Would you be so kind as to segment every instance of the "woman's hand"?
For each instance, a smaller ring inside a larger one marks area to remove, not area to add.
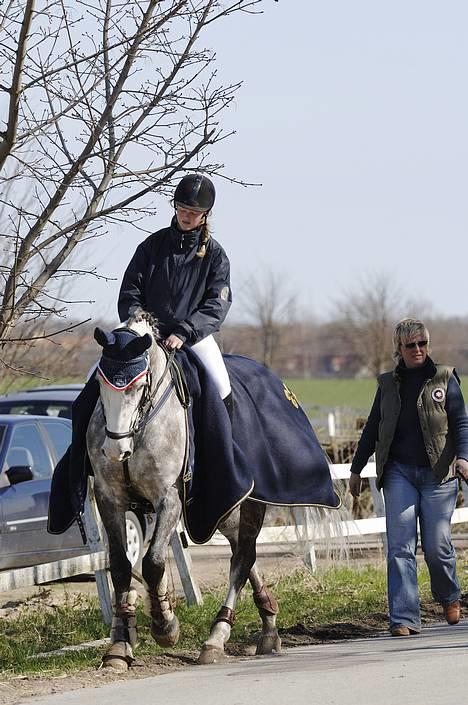
[[[455,471],[457,476],[468,482],[468,461],[462,458],[460,458],[455,461]]]
[[[164,344],[167,349],[171,351],[173,350],[177,350],[181,348],[183,344],[183,342],[179,337],[174,334],[171,334],[165,339]]]
[[[349,481],[349,489],[352,496],[356,498],[360,496],[361,490],[361,476],[355,473],[351,473]]]

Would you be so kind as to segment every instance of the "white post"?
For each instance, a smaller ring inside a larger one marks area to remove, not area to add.
[[[183,527],[181,523],[179,523],[171,538],[171,547],[178,570],[186,599],[188,605],[203,605],[203,599],[200,590],[192,573],[192,563]]]
[[[107,556],[107,549],[104,538],[104,531],[94,498],[94,492],[92,479],[88,478],[88,496],[85,503],[84,510],[83,521],[88,540],[88,544],[91,552],[106,550]],[[104,623],[110,626],[112,622],[112,589],[110,575],[107,565],[106,568],[94,571],[97,591]]]

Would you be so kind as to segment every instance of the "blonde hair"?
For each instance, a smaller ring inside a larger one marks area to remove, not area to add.
[[[404,318],[395,327],[393,335],[393,359],[397,361],[401,360],[400,346],[406,341],[415,337],[420,336],[429,343],[430,339],[429,331],[423,321],[411,318]]]
[[[209,225],[207,221],[208,216],[207,213],[201,227],[201,232],[199,246],[196,255],[201,258],[205,256],[206,252],[206,247],[211,234]]]

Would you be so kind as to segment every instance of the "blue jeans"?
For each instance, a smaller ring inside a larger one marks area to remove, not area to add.
[[[416,559],[417,539],[417,519],[419,519],[423,554],[429,570],[433,599],[445,606],[460,598],[460,587],[456,575],[456,556],[451,540],[450,522],[456,503],[458,484],[455,480],[438,485],[430,467],[406,465],[390,460],[385,467],[383,489],[385,501],[388,548],[387,561],[388,597],[390,628],[401,625],[418,632],[421,628]]]

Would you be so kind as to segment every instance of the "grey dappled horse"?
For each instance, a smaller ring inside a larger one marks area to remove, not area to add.
[[[129,504],[129,483],[133,492],[150,501],[156,513],[155,528],[142,563],[142,577],[146,592],[145,609],[151,618],[151,635],[161,647],[175,646],[179,637],[179,624],[168,595],[168,584],[165,568],[165,560],[171,536],[181,516],[182,473],[185,455],[187,426],[184,409],[171,386],[171,377],[168,372],[167,355],[157,342],[158,334],[153,318],[145,312],[138,312],[118,329],[137,333],[130,342],[130,353],[140,360],[133,383],[116,387],[97,371],[100,389],[100,398],[90,422],[87,435],[88,450],[95,477],[95,497],[108,536],[110,569],[115,594],[110,646],[103,658],[103,665],[126,670],[133,660],[133,648],[137,641],[135,607],[137,593],[131,588],[132,568],[126,554],[126,525],[125,514]],[[264,519],[265,505],[246,500],[218,527],[230,543],[232,551],[228,593],[199,655],[199,663],[212,663],[223,655],[224,647],[230,636],[236,602],[247,578],[252,585],[254,599],[262,621],[262,631],[257,647],[257,655],[280,650],[281,644],[276,625],[277,603],[262,582],[256,567],[256,540]],[[114,334],[96,329],[95,338],[105,351],[114,339]],[[151,417],[154,407],[160,408],[156,416]],[[125,478],[124,465],[129,473]]]

